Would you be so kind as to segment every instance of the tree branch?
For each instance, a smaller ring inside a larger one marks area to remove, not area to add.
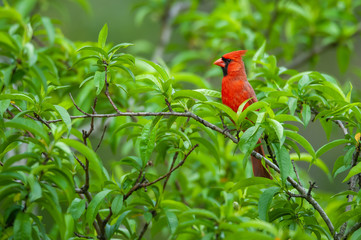
[[[314,56],[322,53],[338,45],[340,43],[337,41],[333,41],[335,42],[332,42],[322,46],[317,46],[308,52],[304,54],[301,54],[293,60],[290,64],[286,65],[287,68],[296,68],[307,62]],[[359,26],[353,35],[348,38],[352,38],[358,35],[361,31],[361,25],[359,25]]]
[[[152,57],[153,61],[155,61],[160,58],[163,58],[164,50],[168,44],[171,38],[172,32],[173,31],[172,26],[173,20],[178,16],[180,12],[188,8],[189,4],[189,3],[182,2],[178,2],[172,5],[170,1],[167,1],[168,3],[165,9],[164,15],[162,19],[162,25],[160,37],[160,41],[155,50]]]

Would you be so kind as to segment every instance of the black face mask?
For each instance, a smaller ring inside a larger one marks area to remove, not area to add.
[[[231,59],[229,59],[222,57],[223,62],[225,63],[225,67],[222,67],[223,75],[226,76],[227,76],[228,72],[228,66],[231,61]]]

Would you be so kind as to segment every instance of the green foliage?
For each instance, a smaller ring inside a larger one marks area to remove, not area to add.
[[[0,10],[0,239],[80,239],[84,238],[119,239],[337,239],[335,232],[345,234],[342,226],[347,222],[346,234],[360,220],[360,196],[356,186],[334,196],[311,189],[305,196],[289,179],[306,187],[309,177],[308,172],[299,168],[293,161],[302,161],[323,171],[333,182],[338,174],[345,173],[344,181],[351,181],[351,186],[359,177],[361,166],[359,162],[361,122],[360,102],[354,101],[351,84],[343,87],[330,75],[314,71],[299,72],[281,65],[298,57],[301,52],[310,52],[312,63],[317,59],[316,43],[321,43],[321,49],[337,46],[337,60],[341,71],[347,70],[353,44],[352,37],[360,31],[355,13],[361,1],[217,1],[202,6],[202,1],[137,1],[135,17],[140,24],[149,15],[167,22],[169,10],[181,9],[169,23],[171,27],[178,27],[186,43],[175,43],[164,51],[168,54],[155,62],[130,54],[127,48],[138,48],[130,43],[108,43],[108,24],[100,29],[97,42],[74,42],[66,38],[57,26],[58,22],[39,13],[37,7],[42,1],[19,1],[4,2]],[[208,82],[212,77],[221,78],[221,73],[211,66],[212,60],[226,52],[236,50],[234,46],[250,49],[245,57],[250,81],[260,101],[243,110],[245,101],[236,113],[220,102],[221,93]],[[280,173],[270,168],[273,180],[251,176],[249,157],[261,137],[264,147],[279,166]],[[329,141],[316,148],[314,143],[300,133],[299,128],[306,128],[314,122],[320,123]],[[344,153],[331,163],[322,157],[339,146],[344,146]],[[332,229],[309,198],[318,202],[334,225]],[[226,138],[232,131],[223,131],[223,123],[236,132],[232,139]],[[88,1],[78,0],[79,4],[89,11]],[[354,240],[360,235],[359,231],[351,231],[349,235]],[[334,139],[332,131],[341,131],[342,136]],[[354,196],[349,202],[345,195]],[[349,204],[351,211],[343,210]]]

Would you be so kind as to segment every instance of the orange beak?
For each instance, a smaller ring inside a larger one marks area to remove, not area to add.
[[[220,58],[213,63],[213,64],[217,65],[223,68],[226,66],[226,65],[222,59],[223,58]]]

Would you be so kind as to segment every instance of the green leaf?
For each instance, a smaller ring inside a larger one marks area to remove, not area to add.
[[[161,92],[163,92],[163,82],[159,79],[153,75],[151,74],[140,74],[142,75],[137,75],[136,80],[142,80],[147,79],[151,81],[158,87]]]
[[[266,189],[260,196],[258,204],[259,216],[261,220],[268,221],[268,212],[273,199],[274,195],[280,191],[280,188],[278,187],[272,187],[267,189]]]
[[[217,98],[221,98],[221,92],[213,90],[207,89],[195,89],[194,91],[202,93],[203,95]]]
[[[291,114],[293,115],[295,112],[297,108],[297,99],[292,97],[289,97],[288,104],[290,111]]]
[[[108,34],[108,28],[107,24],[104,24],[104,25],[99,33],[98,38],[98,47],[102,48],[102,50],[105,46]]]
[[[334,225],[335,229],[338,229],[341,225],[354,217],[359,217],[361,214],[360,207],[358,207],[356,208],[346,212],[344,212],[338,215]]]
[[[275,236],[277,236],[278,232],[278,229],[272,224],[264,221],[256,220],[249,220],[251,221],[241,222],[239,225],[239,227],[244,228],[253,228],[260,229],[260,230],[268,232],[274,235]]]
[[[166,209],[165,214],[167,218],[168,224],[170,228],[172,234],[174,234],[178,226],[178,219],[175,213],[172,212],[168,210],[167,211]]]
[[[337,146],[344,144],[351,143],[350,140],[346,139],[338,139],[324,145],[318,149],[316,153],[316,157],[318,158],[326,152],[336,147]]]
[[[337,85],[330,82],[323,81],[322,84],[312,84],[308,87],[317,90],[324,96],[328,99],[331,100],[338,100],[346,102],[347,99],[342,91]]]
[[[242,104],[240,104],[237,110],[237,118],[239,118],[239,117],[243,111],[244,110],[244,106],[253,98],[248,98],[248,99],[242,102]]]
[[[121,48],[127,48],[128,46],[132,46],[135,44],[129,43],[121,43],[119,44],[118,44],[112,47],[108,52],[108,54],[115,52],[114,53],[117,51]]]
[[[99,181],[105,177],[103,171],[103,167],[95,152],[82,143],[76,140],[72,139],[62,139],[59,141],[64,143],[70,147],[75,149],[83,155],[89,160],[90,164],[90,169],[95,172],[97,176],[97,180]]]
[[[207,101],[208,99],[201,93],[197,91],[189,90],[180,90],[178,91],[177,91],[172,95],[173,99],[182,98],[192,98],[197,99],[203,101]]]
[[[233,185],[229,190],[229,192],[233,192],[239,189],[242,189],[250,186],[259,185],[274,185],[274,182],[271,180],[267,178],[259,177],[253,177],[249,178],[243,179]]]
[[[142,61],[146,63],[155,69],[160,75],[163,81],[167,81],[169,79],[169,75],[168,74],[165,70],[164,68],[159,65],[155,63],[144,59],[139,59]]]
[[[144,126],[140,137],[139,138],[139,146],[140,156],[142,160],[143,163],[143,167],[150,159],[151,153],[152,153],[155,146],[155,143],[156,129],[152,128],[151,121]]]
[[[204,209],[198,209],[194,208],[183,212],[182,215],[183,216],[193,215],[201,217],[208,218],[212,219],[218,222],[219,220],[219,218],[211,211]]]
[[[81,62],[82,61],[89,59],[93,59],[92,58],[100,60],[100,57],[96,55],[92,55],[88,56],[82,57],[78,59],[73,63],[73,67],[77,64]]]
[[[31,236],[32,229],[30,217],[28,214],[21,211],[19,211],[16,216],[16,218],[14,222],[14,230],[13,228],[14,236],[14,240],[32,239],[32,234]]]
[[[247,114],[251,111],[255,111],[259,109],[265,108],[272,119],[275,116],[272,110],[267,102],[261,101],[263,102],[256,102],[252,104],[245,109],[244,110],[239,116],[236,121],[237,125],[240,125],[244,120],[247,116]]]
[[[165,208],[176,209],[183,212],[184,211],[186,211],[190,209],[188,206],[181,202],[173,200],[167,199],[163,199],[160,204],[162,208]]]
[[[361,173],[361,162],[359,162],[356,166],[352,167],[345,179],[344,178],[343,182],[347,182],[351,177],[357,174]]]
[[[6,99],[4,100],[0,100],[0,115],[2,116],[9,106],[10,104],[10,99]]]
[[[66,109],[58,105],[54,105],[54,107],[58,113],[65,124],[67,128],[68,131],[67,135],[69,136],[72,126],[71,119],[69,114]]]
[[[37,137],[39,137],[44,140],[45,140],[46,143],[49,143],[49,138],[48,134],[44,129],[44,128],[40,123],[36,122],[33,120],[22,118],[15,118],[7,122],[5,122],[4,126],[7,127],[11,127],[16,129],[20,129],[28,131],[32,133]]]
[[[314,159],[316,158],[316,154],[314,150],[312,145],[302,136],[295,132],[287,130],[285,130],[284,133],[286,136],[292,139],[301,145],[305,150],[309,152]]]
[[[202,103],[214,106],[220,110],[224,111],[226,113],[230,116],[231,120],[235,121],[237,119],[237,115],[236,114],[232,109],[225,105],[217,102],[206,101],[208,102],[204,102]]]
[[[311,119],[311,109],[309,105],[307,104],[303,104],[302,107],[302,114],[304,126],[306,127]]]
[[[49,44],[52,45],[54,44],[55,38],[55,30],[50,18],[46,17],[42,17],[42,22],[46,31],[48,38]]]
[[[96,89],[97,87],[96,95],[99,95],[103,88],[105,84],[105,76],[106,72],[104,72],[96,71],[94,77],[94,82]]]
[[[113,134],[114,134],[126,128],[131,127],[141,127],[144,125],[134,122],[128,122],[130,123],[126,123],[121,125],[114,131],[113,130]]]
[[[128,68],[122,65],[118,64],[115,64],[110,66],[115,67],[116,67],[121,69],[125,71],[125,72],[129,74],[129,75],[135,83],[135,79],[136,79],[132,71]]]
[[[0,95],[0,99],[4,99],[17,100],[23,100],[28,102],[34,104],[35,102],[32,97],[29,96],[25,94],[21,93],[14,93],[10,94],[2,94]]]
[[[75,198],[70,205],[67,211],[69,213],[72,215],[73,219],[77,221],[81,216],[84,213],[86,205],[86,201],[85,199]]]
[[[285,146],[279,146],[279,144],[273,144],[274,148],[277,161],[279,165],[282,182],[285,184],[287,178],[291,173],[292,166],[291,162],[290,155]]]
[[[115,190],[113,190],[108,189],[100,192],[95,196],[89,204],[86,213],[86,223],[91,225],[99,211],[100,207],[101,207],[102,203],[104,203],[104,198],[110,193]]]
[[[42,197],[42,191],[41,187],[39,183],[36,178],[32,174],[28,176],[27,181],[30,187],[29,200],[31,202],[33,202],[37,200]]]
[[[276,120],[269,118],[267,118],[267,122],[269,122],[271,126],[275,131],[278,138],[280,142],[280,145],[283,145],[283,141],[284,141],[283,135],[284,129],[281,123],[280,123]]]
[[[260,61],[263,57],[265,51],[266,45],[266,41],[264,41],[260,48],[257,50],[252,59],[252,60],[254,63],[254,67],[256,67],[256,61]]]
[[[95,52],[99,54],[104,57],[108,56],[107,55],[107,54],[102,48],[89,46],[84,46],[86,47],[83,47],[77,50],[77,52],[84,51],[90,51]]]
[[[123,205],[123,195],[120,195],[120,194],[116,196],[113,200],[111,206],[112,213],[116,216],[119,214],[122,209]]]
[[[132,210],[128,210],[124,212],[118,217],[118,218],[115,224],[111,226],[109,230],[106,227],[106,231],[108,231],[110,232],[107,232],[107,236],[110,238],[112,237],[116,230],[118,230],[118,229],[120,225],[124,219],[131,211]]]

